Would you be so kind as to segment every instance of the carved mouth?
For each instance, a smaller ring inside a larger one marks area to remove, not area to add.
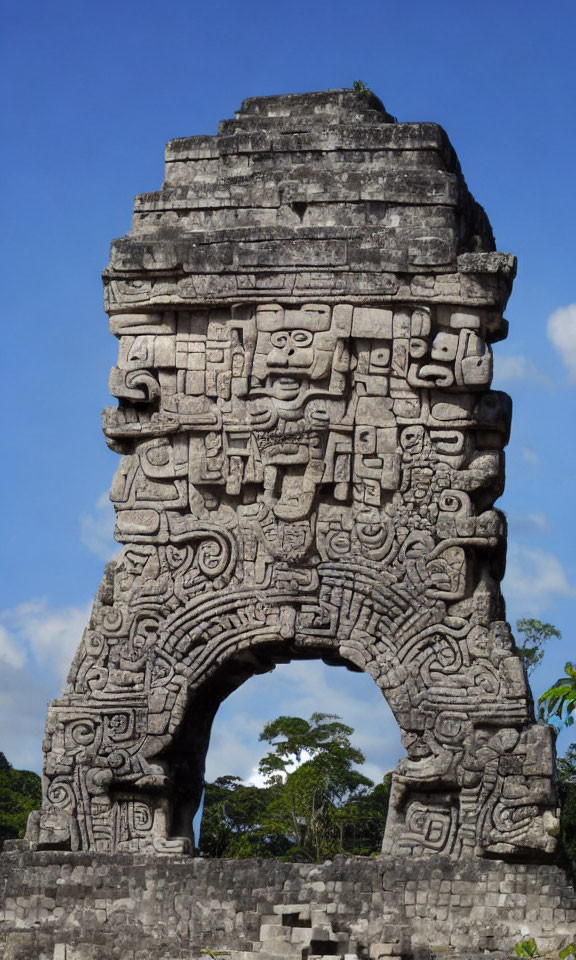
[[[271,386],[275,395],[282,399],[286,399],[288,400],[295,399],[298,395],[302,386],[301,381],[292,377],[279,377],[271,379]]]
[[[283,454],[289,453],[296,454],[301,446],[309,447],[314,442],[321,443],[321,436],[319,431],[305,428],[300,430],[286,432],[282,430],[268,431],[256,430],[254,433],[258,446],[261,451],[265,450],[269,451],[273,449],[276,453]]]

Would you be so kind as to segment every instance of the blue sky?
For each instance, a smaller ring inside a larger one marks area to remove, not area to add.
[[[5,512],[0,609],[0,747],[15,765],[39,769],[46,702],[56,694],[81,633],[106,558],[114,551],[107,491],[118,459],[104,446],[98,414],[109,401],[106,383],[116,346],[103,315],[100,279],[111,239],[129,230],[133,194],[160,188],[164,143],[175,137],[211,132],[249,96],[345,87],[362,78],[401,121],[434,120],[445,127],[459,155],[468,185],[490,215],[499,249],[519,256],[519,272],[508,312],[510,340],[497,346],[495,387],[511,392],[515,408],[506,493],[499,505],[508,513],[510,528],[509,564],[504,586],[510,620],[533,615],[557,624],[565,638],[551,645],[532,685],[538,694],[560,674],[566,658],[576,659],[576,562],[574,558],[576,331],[574,157],[576,153],[574,47],[576,8],[571,0],[509,0],[413,2],[313,0],[276,1],[99,0],[98,4],[34,0],[24,5],[4,4],[2,176],[4,322],[2,376],[5,464],[1,477]],[[291,664],[245,684],[219,711],[209,756],[208,773],[250,776],[259,753],[257,734],[263,723],[280,712],[309,714],[314,708],[337,711],[356,728],[374,778],[393,765],[400,751],[397,728],[370,678],[312,664]]]

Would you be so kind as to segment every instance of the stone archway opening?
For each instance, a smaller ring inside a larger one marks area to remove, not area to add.
[[[175,836],[188,836],[198,844],[203,806],[201,790],[204,784],[223,776],[236,776],[246,783],[256,783],[257,761],[269,748],[257,741],[263,725],[281,715],[307,717],[317,712],[335,714],[353,729],[352,741],[365,755],[366,760],[361,771],[377,785],[382,782],[384,774],[392,771],[403,751],[399,727],[385,698],[372,678],[349,660],[327,651],[286,651],[285,646],[273,644],[255,653],[246,651],[228,661],[191,700],[181,731],[166,755],[166,762],[176,783],[171,834]]]

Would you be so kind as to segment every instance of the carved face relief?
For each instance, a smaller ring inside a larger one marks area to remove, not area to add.
[[[288,410],[301,407],[303,402],[314,388],[319,389],[325,380],[323,393],[327,391],[337,337],[331,331],[331,321],[332,307],[320,304],[312,304],[294,308],[271,304],[256,307],[256,345],[250,382],[250,396],[270,396]]]
[[[345,404],[335,405],[332,373],[337,351],[338,336],[333,327],[332,307],[321,304],[312,304],[296,307],[267,304],[255,308],[256,340],[250,380],[249,403],[254,437],[263,471],[264,500],[270,503],[276,519],[288,522],[299,521],[310,514],[318,486],[323,478],[328,435],[333,419],[342,415]],[[339,382],[336,397],[343,396],[342,386]]]

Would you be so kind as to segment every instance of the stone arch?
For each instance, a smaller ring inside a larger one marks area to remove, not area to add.
[[[244,684],[260,674],[267,674],[278,665],[298,661],[320,660],[332,667],[343,667],[356,673],[364,673],[354,663],[339,656],[334,648],[320,644],[317,648],[303,647],[297,648],[278,637],[273,640],[263,634],[253,646],[229,650],[227,656],[210,675],[202,680],[191,690],[180,728],[176,733],[172,744],[164,757],[174,783],[172,821],[172,832],[178,836],[191,836],[192,822],[199,806],[204,785],[205,758],[210,748],[210,738],[213,724],[224,701]]]
[[[508,396],[491,390],[492,344],[506,335],[504,308],[514,272],[513,257],[496,253],[488,219],[469,193],[444,133],[433,125],[398,124],[377,104],[365,105],[347,91],[279,100],[288,128],[277,123],[276,98],[249,102],[216,138],[179,140],[169,145],[163,191],[140,198],[133,231],[115,243],[105,277],[106,303],[120,355],[109,382],[119,407],[103,411],[106,442],[122,456],[110,492],[117,512],[116,537],[124,545],[118,561],[107,569],[63,696],[50,706],[45,743],[43,811],[30,822],[30,840],[41,847],[168,852],[185,849],[172,830],[173,785],[169,769],[183,724],[190,725],[189,699],[201,695],[217,665],[279,643],[301,651],[332,649],[378,682],[403,732],[408,756],[396,768],[384,850],[392,854],[535,857],[553,853],[557,806],[551,729],[535,723],[529,688],[507,624],[499,584],[504,570],[506,523],[494,504],[502,491],[511,407]],[[304,189],[313,227],[302,221],[284,198]],[[215,187],[210,231],[199,215]],[[195,719],[200,742],[211,717],[207,706]],[[263,119],[273,147],[262,152],[259,125]],[[251,204],[238,206],[239,185]],[[246,150],[259,159],[246,167]]]
[[[330,658],[368,673],[379,687],[399,725],[408,754],[397,766],[383,850],[392,853],[432,853],[457,856],[481,852],[487,838],[500,845],[522,842],[538,811],[538,794],[528,804],[526,785],[518,798],[504,798],[498,771],[503,760],[518,769],[548,730],[527,725],[525,701],[518,701],[510,687],[511,639],[503,623],[489,630],[472,628],[466,618],[447,615],[444,600],[412,594],[398,577],[382,577],[372,564],[346,558],[327,562],[313,591],[270,590],[264,595],[249,589],[205,591],[166,617],[148,599],[133,612],[129,630],[101,596],[96,600],[94,618],[103,630],[123,634],[122,656],[108,657],[108,667],[95,665],[95,631],[88,628],[69,683],[83,696],[82,704],[55,703],[48,718],[49,760],[58,763],[47,796],[52,808],[44,814],[44,833],[54,842],[81,848],[167,852],[189,849],[190,826],[202,792],[204,763],[212,721],[221,699],[255,672],[265,672],[277,658]],[[123,687],[135,666],[143,683],[131,697]],[[104,679],[119,689],[115,703],[108,692],[103,703],[98,696]],[[479,770],[480,763],[493,771],[488,791]],[[108,576],[122,579],[123,558]],[[59,743],[65,752],[66,771],[54,747]]]
[[[393,802],[382,849],[391,853],[433,853],[458,856],[480,852],[482,832],[488,833],[487,821],[500,821],[499,842],[509,844],[522,839],[535,813],[534,805],[526,804],[526,794],[511,804],[500,797],[483,798],[489,809],[478,810],[478,750],[493,768],[517,749],[523,757],[538,741],[519,732],[525,717],[524,709],[508,702],[509,678],[492,664],[487,654],[491,641],[486,631],[471,631],[467,619],[446,616],[445,604],[435,595],[427,606],[420,595],[415,602],[408,592],[357,561],[330,565],[324,573],[332,591],[349,592],[345,604],[313,601],[325,612],[325,626],[300,632],[297,611],[310,606],[311,598],[288,593],[268,594],[265,603],[255,594],[228,595],[211,601],[212,615],[220,631],[204,655],[196,658],[190,655],[194,645],[191,635],[200,620],[210,634],[206,605],[179,613],[173,624],[166,624],[166,655],[178,651],[179,663],[186,664],[189,722],[194,729],[199,715],[204,721],[210,713],[206,703],[211,701],[210,682],[219,674],[231,689],[244,680],[229,665],[244,659],[249,673],[258,669],[258,656],[332,657],[370,675],[380,689],[400,727],[408,756],[399,762],[394,781]],[[508,661],[512,641],[506,629],[492,643]],[[474,715],[485,710],[492,716],[483,723],[474,723]],[[501,717],[508,712],[506,727],[494,723],[499,710]],[[204,706],[195,710],[196,699]]]

